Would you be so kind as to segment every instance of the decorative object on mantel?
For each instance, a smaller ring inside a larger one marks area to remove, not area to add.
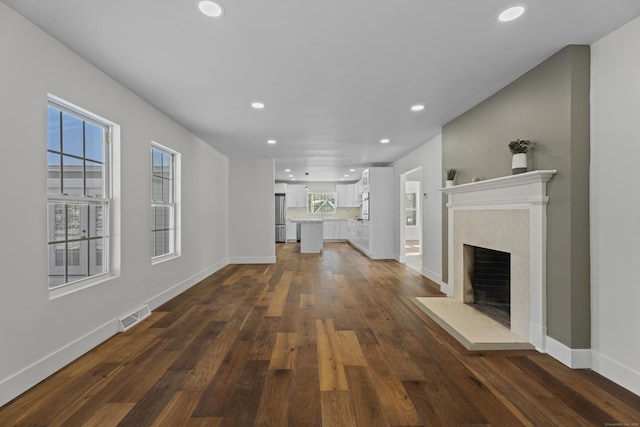
[[[511,141],[508,146],[512,154],[512,173],[513,175],[522,173],[527,172],[527,153],[533,150],[534,145],[530,140],[526,140],[516,139],[518,140]]]
[[[452,169],[447,169],[446,174],[447,178],[445,186],[450,187],[454,186],[454,181],[456,176],[458,172],[458,170],[454,168],[450,168]]]
[[[474,182],[478,182],[482,179],[479,177],[475,176],[473,177],[471,182],[476,183]]]

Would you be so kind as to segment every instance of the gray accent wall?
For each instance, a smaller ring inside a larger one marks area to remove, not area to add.
[[[507,142],[517,138],[533,140],[536,144],[535,150],[528,156],[529,170],[557,169],[558,173],[549,181],[547,277],[547,335],[570,348],[581,349],[590,348],[589,185],[590,142],[589,111],[590,50],[588,46],[567,46],[498,92],[443,127],[442,139],[443,169],[456,168],[460,171],[455,183],[460,184],[471,182],[472,176],[488,179],[511,174],[511,157]],[[447,220],[445,199],[443,205],[443,281],[447,282]]]

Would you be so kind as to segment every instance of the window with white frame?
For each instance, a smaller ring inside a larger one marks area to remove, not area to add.
[[[336,210],[337,206],[336,201],[336,193],[313,193],[311,192],[307,194],[307,214],[336,214]]]
[[[47,148],[47,171],[48,271],[48,287],[52,289],[109,272],[109,210],[111,198],[110,187],[110,125],[70,105],[50,99],[48,105]]]
[[[177,153],[154,143],[151,148],[151,182],[152,188],[151,213],[152,224],[151,237],[152,259],[157,260],[166,257],[176,255],[176,218],[177,214],[176,197],[176,175]]]

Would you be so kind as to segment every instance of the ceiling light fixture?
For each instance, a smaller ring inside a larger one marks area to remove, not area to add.
[[[220,17],[223,13],[222,7],[218,4],[212,1],[207,0],[205,1],[201,1],[198,6],[201,12],[206,15],[210,17]]]
[[[388,144],[390,141],[390,139],[386,138],[383,139],[382,140],[381,138],[380,143],[384,144]]]
[[[350,172],[355,172],[355,169],[349,169]]]
[[[295,176],[293,175],[289,175],[290,178],[293,178]]]
[[[344,175],[345,179],[346,178],[350,176],[347,174]]]
[[[271,144],[276,144],[276,140],[272,139],[270,139],[266,141],[268,142],[266,143]]]
[[[422,111],[425,107],[425,106],[421,104],[418,104],[411,106],[411,110],[414,111]]]
[[[525,11],[525,6],[514,6],[508,8],[504,10],[499,14],[498,19],[501,22],[509,22],[517,19],[523,15]]]
[[[291,170],[290,169],[286,169],[283,171],[287,172],[291,172]]]
[[[265,108],[265,104],[261,102],[256,102],[258,101],[251,103],[251,107],[255,109],[263,109]]]

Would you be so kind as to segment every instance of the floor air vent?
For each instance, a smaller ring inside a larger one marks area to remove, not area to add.
[[[119,331],[123,332],[129,329],[147,317],[151,314],[148,305],[143,306],[133,313],[123,318],[119,319],[118,326]]]

